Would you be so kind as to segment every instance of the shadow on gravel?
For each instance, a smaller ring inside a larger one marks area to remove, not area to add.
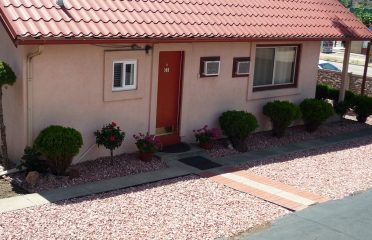
[[[12,197],[20,195],[28,194],[29,193],[25,190],[6,180],[2,178],[0,178],[0,199]]]
[[[286,154],[274,156],[275,157],[269,157],[262,160],[253,160],[243,164],[237,167],[246,170],[253,167],[258,166],[276,163],[291,161],[300,158],[307,157],[316,156],[329,153],[355,148],[372,144],[372,136],[356,139],[346,142],[341,143],[337,143],[331,146],[321,147],[316,149],[302,150]]]
[[[243,170],[246,170],[252,167],[280,162],[291,161],[297,158],[313,156],[354,148],[355,148],[372,144],[372,136],[356,139],[346,143],[338,143],[334,145],[326,147],[313,150],[305,150],[293,153],[286,154],[258,161],[252,161],[244,164],[244,166],[239,166],[237,167]],[[183,181],[188,181],[196,179],[200,179],[201,177],[194,175],[189,175],[180,177],[137,186],[127,188],[89,196],[56,202],[54,204],[60,205],[69,204],[75,204],[80,203],[85,201],[89,201],[108,198],[113,197],[124,194],[133,193],[171,184]],[[173,201],[170,198],[169,201]]]
[[[182,182],[199,179],[202,177],[192,174],[189,175],[183,176],[155,182],[151,183],[142,184],[137,186],[134,186],[117,190],[105,192],[78,198],[70,199],[52,203],[53,204],[59,205],[72,204],[76,204],[87,201],[102,200],[106,199],[107,198],[115,197],[120,195],[134,193],[142,191],[149,189],[155,188],[168,185],[175,184],[179,182]],[[173,199],[169,199],[170,202]]]

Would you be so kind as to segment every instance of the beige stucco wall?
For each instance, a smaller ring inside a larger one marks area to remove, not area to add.
[[[3,88],[4,96],[3,100],[4,114],[4,119],[6,127],[9,158],[14,161],[18,161],[21,156],[26,143],[26,123],[25,119],[26,113],[26,107],[25,103],[26,99],[25,84],[26,86],[25,67],[25,48],[21,46],[17,48],[13,43],[1,23],[0,26],[0,59],[6,62],[11,66],[17,77],[16,83],[12,86],[6,87]]]
[[[50,125],[55,124],[72,127],[80,131],[84,139],[84,145],[81,151],[80,156],[89,150],[83,160],[94,159],[102,155],[108,155],[108,151],[103,148],[99,149],[95,146],[95,140],[93,132],[111,121],[116,121],[127,134],[124,145],[115,152],[119,153],[126,151],[134,151],[135,147],[132,140],[132,135],[139,132],[147,132],[149,123],[149,99],[151,68],[151,55],[146,55],[144,51],[116,51],[104,52],[110,48],[87,45],[72,45],[70,46],[45,46],[43,54],[34,60],[34,72],[33,125],[33,134],[34,138],[41,130]],[[113,60],[123,60],[126,59],[138,59],[138,90],[118,92],[111,92],[111,69]],[[79,160],[79,156],[75,159],[75,163]]]
[[[274,99],[285,99],[298,103],[305,97],[314,97],[317,72],[317,65],[320,46],[318,42],[305,42],[303,46],[298,88],[258,92],[252,93],[252,80],[254,65],[252,60],[250,77],[232,78],[233,57],[250,57],[253,61],[255,54],[255,43],[199,43],[177,44],[155,44],[153,50],[148,55],[143,51],[118,51],[117,47],[104,47],[89,45],[48,45],[44,47],[42,55],[35,58],[33,62],[33,98],[32,105],[33,139],[43,129],[52,124],[58,124],[75,128],[83,134],[85,144],[75,162],[93,159],[103,155],[108,155],[108,151],[96,148],[93,132],[109,122],[116,121],[127,133],[125,143],[116,153],[136,151],[132,135],[139,132],[155,132],[158,67],[159,51],[185,51],[181,117],[181,136],[184,141],[193,141],[192,130],[201,127],[205,124],[212,126],[218,126],[218,117],[224,111],[234,109],[246,110],[255,114],[261,122],[261,130],[269,127],[267,120],[262,116],[261,111],[263,104]],[[138,59],[138,90],[123,92],[111,92],[112,60]],[[199,78],[200,57],[207,56],[221,56],[221,68],[219,77],[207,78]],[[14,148],[14,152],[20,153],[20,148]],[[17,118],[13,113],[12,118]],[[20,90],[19,94],[25,93]],[[31,47],[26,48],[31,51]]]
[[[156,45],[154,53],[154,59],[158,59],[159,51],[185,51],[185,63],[182,99],[181,122],[181,136],[184,141],[193,141],[192,130],[199,128],[207,124],[210,126],[218,127],[218,118],[223,111],[235,109],[249,111],[256,115],[261,125],[260,130],[266,130],[270,128],[270,124],[261,112],[264,104],[269,101],[278,100],[288,100],[292,102],[299,103],[305,98],[309,98],[314,97],[317,75],[317,64],[319,57],[320,42],[307,42],[302,44],[301,63],[299,71],[298,84],[298,88],[275,90],[256,92],[252,92],[252,88],[254,69],[255,47],[255,43],[202,43],[180,44],[164,44]],[[207,56],[221,56],[221,67],[219,76],[211,78],[199,78],[200,57]],[[248,57],[251,56],[250,77],[232,78],[233,57]],[[155,130],[156,104],[156,95],[152,95],[151,131]],[[153,72],[153,92],[157,93],[157,70]],[[154,61],[154,70],[158,68],[157,61]]]

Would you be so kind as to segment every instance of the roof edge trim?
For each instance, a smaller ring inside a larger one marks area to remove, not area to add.
[[[58,39],[53,38],[49,39],[19,39],[14,41],[19,45],[52,45],[75,44],[87,44],[108,43],[113,44],[118,43],[179,43],[202,42],[265,42],[269,42],[278,41],[282,42],[287,41],[368,41],[372,40],[372,38],[140,38],[112,39],[93,39],[89,38],[79,39]]]
[[[4,27],[7,32],[13,43],[17,46],[17,37],[16,33],[13,28],[12,28],[10,23],[5,16],[5,15],[2,8],[0,6],[0,21]]]

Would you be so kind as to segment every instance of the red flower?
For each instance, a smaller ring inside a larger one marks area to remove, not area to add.
[[[117,125],[117,123],[115,122],[113,122],[111,123],[112,127],[116,127]]]
[[[112,136],[109,137],[109,141],[114,142],[116,139],[116,137],[112,135]]]

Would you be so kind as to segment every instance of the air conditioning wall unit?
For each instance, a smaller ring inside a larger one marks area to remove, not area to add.
[[[206,76],[218,76],[220,73],[220,62],[219,60],[217,61],[205,61],[204,64],[204,70],[203,75]]]

